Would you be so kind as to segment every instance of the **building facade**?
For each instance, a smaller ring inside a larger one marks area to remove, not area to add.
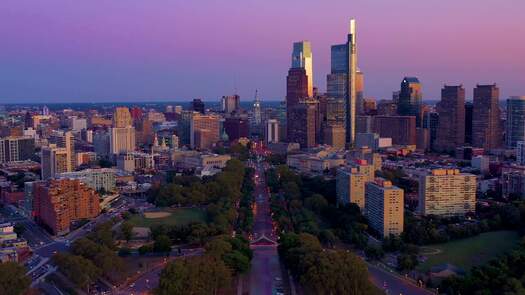
[[[472,125],[472,145],[475,147],[480,147],[489,150],[501,147],[502,137],[501,123],[499,103],[499,88],[494,84],[492,85],[478,85],[474,90]]]
[[[373,182],[366,183],[365,190],[365,202],[366,214],[370,227],[376,231],[382,239],[391,235],[398,236],[403,233],[404,221],[404,191],[401,189],[395,186],[389,181],[381,179],[378,179]]]
[[[507,109],[506,132],[506,146],[509,148],[515,148],[518,141],[525,141],[525,96],[515,96],[507,99]]]
[[[439,115],[437,133],[434,148],[439,151],[448,152],[454,151],[456,147],[464,144],[465,140],[465,90],[462,85],[456,86],[449,86],[445,85],[441,91],[441,101],[438,103],[436,108]]]

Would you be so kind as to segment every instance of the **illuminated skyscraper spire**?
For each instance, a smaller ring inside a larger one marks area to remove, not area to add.
[[[357,90],[356,87],[357,63],[356,29],[356,23],[355,19],[351,19],[350,22],[349,33],[347,37],[346,47],[348,60],[347,67],[347,75],[348,73],[345,101],[345,115],[346,143],[348,149],[353,146],[355,141],[356,109]]]

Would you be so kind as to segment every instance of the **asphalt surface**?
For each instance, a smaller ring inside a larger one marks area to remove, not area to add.
[[[252,246],[253,253],[252,264],[249,276],[249,291],[251,295],[259,295],[276,294],[278,289],[282,289],[282,273],[277,250],[276,237],[273,226],[270,209],[269,196],[266,183],[264,179],[264,171],[261,165],[257,165],[255,174],[256,178],[256,184],[254,192],[255,196],[254,215],[254,224],[252,234]]]

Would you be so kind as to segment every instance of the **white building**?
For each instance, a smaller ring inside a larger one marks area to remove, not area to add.
[[[89,187],[95,190],[103,189],[107,192],[111,192],[115,191],[116,185],[116,179],[115,175],[116,171],[114,169],[106,168],[101,168],[99,169],[87,169],[79,171],[72,172],[62,173],[57,176],[58,178],[77,179],[84,183]]]

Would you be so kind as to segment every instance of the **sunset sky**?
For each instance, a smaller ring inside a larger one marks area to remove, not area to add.
[[[476,83],[497,83],[501,89],[501,100],[513,95],[525,95],[525,0],[281,0],[45,0],[0,0],[0,103],[25,102],[79,102],[161,100],[188,100],[198,96],[211,101],[238,90],[242,100],[251,100],[257,88],[263,100],[285,99],[285,83],[293,42],[304,39],[312,42],[315,85],[324,91],[330,63],[330,45],[344,42],[350,17],[357,18],[358,63],[365,76],[365,96],[381,99],[390,98],[393,91],[398,89],[403,76],[417,76],[423,84],[424,99],[439,99],[441,85],[463,83],[469,99]]]

